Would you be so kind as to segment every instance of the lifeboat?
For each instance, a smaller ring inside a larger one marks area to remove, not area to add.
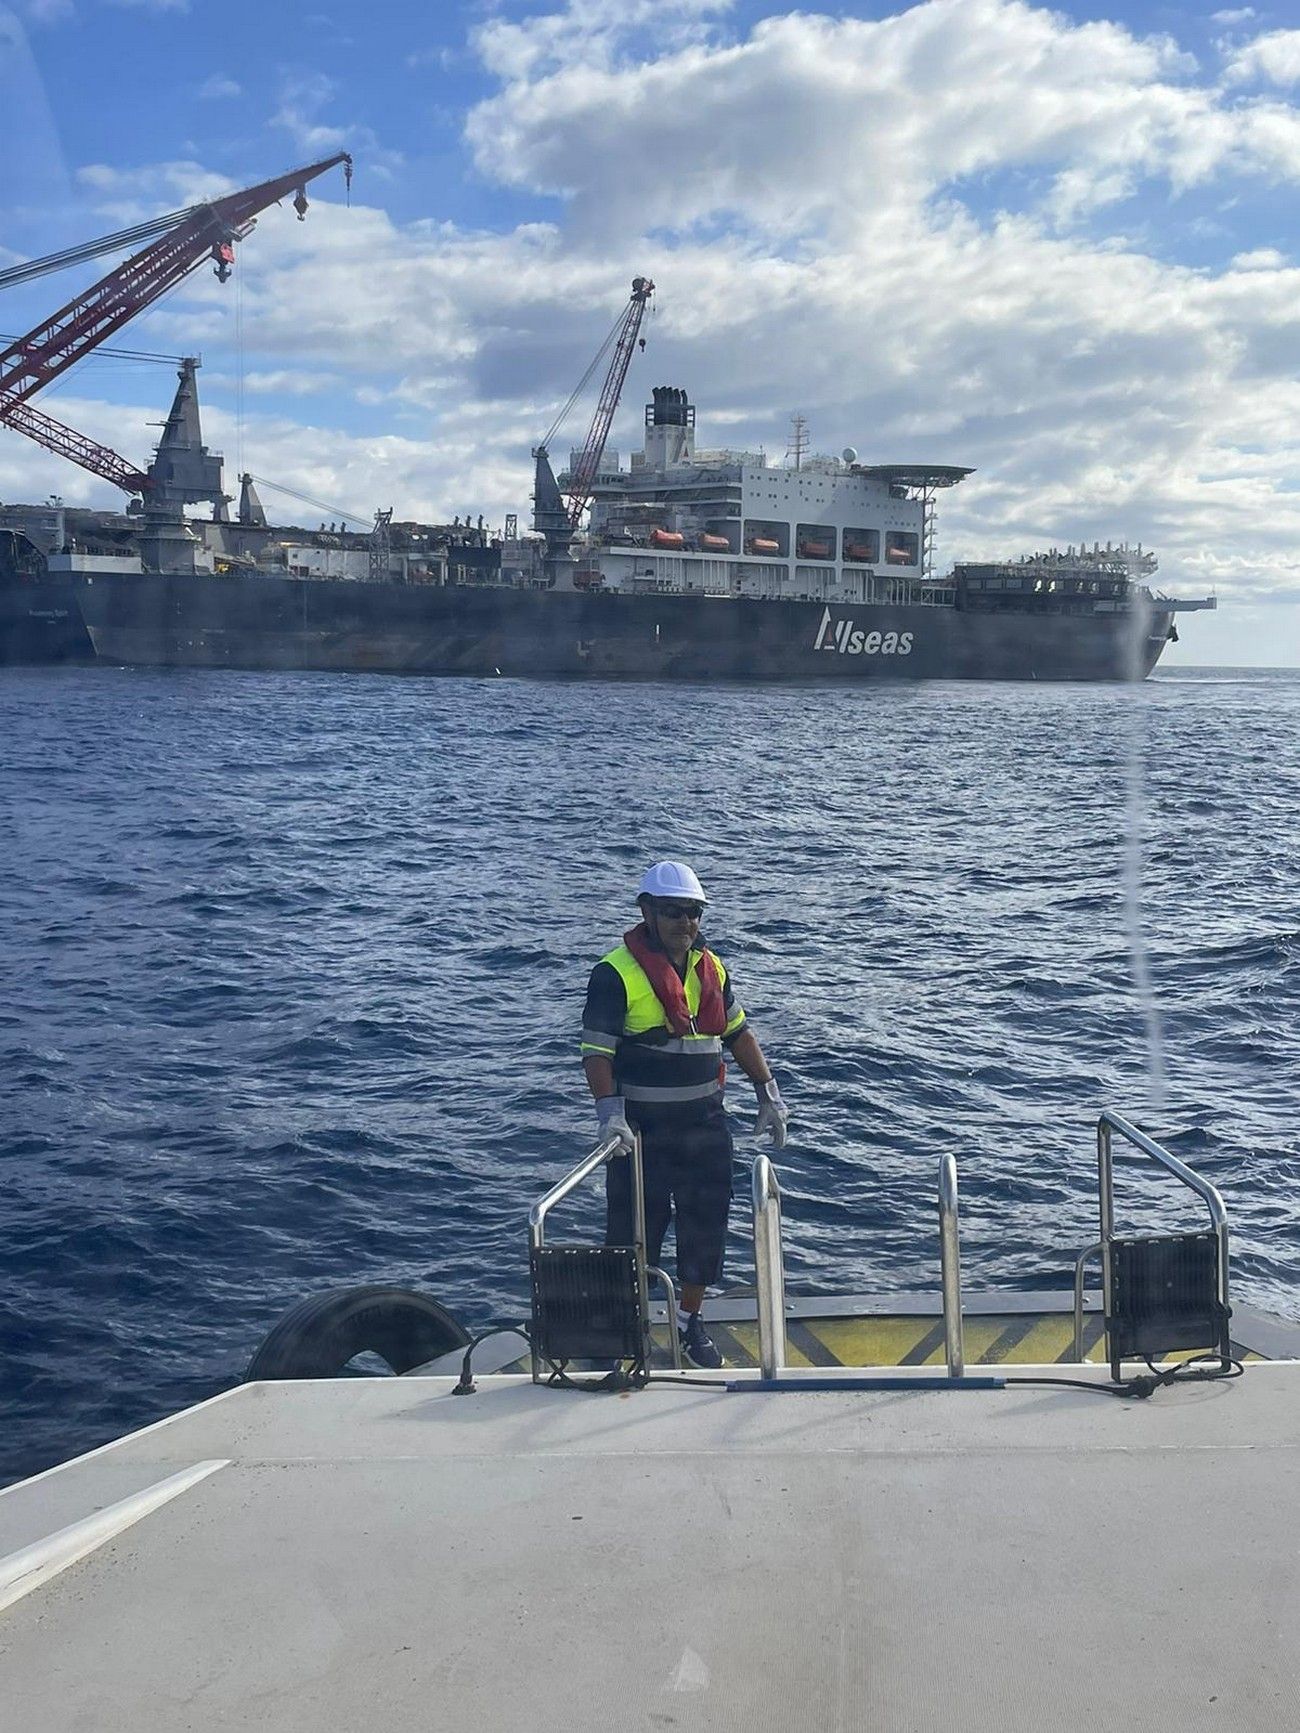
[[[847,543],[844,550],[844,558],[847,560],[867,562],[871,561],[874,557],[868,545],[855,543]]]
[[[699,545],[702,551],[731,552],[729,538],[706,533],[702,533],[699,538]]]
[[[912,556],[907,548],[892,544],[887,544],[885,552],[886,563],[899,564],[913,564]]]
[[[779,555],[780,551],[780,544],[776,539],[754,537],[749,544],[749,551],[754,554]]]
[[[679,549],[683,549],[685,545],[685,539],[682,533],[657,528],[650,531],[649,542],[652,547]]]
[[[831,555],[830,543],[822,541],[801,541],[798,545],[797,552],[799,557],[814,559],[829,559]]]

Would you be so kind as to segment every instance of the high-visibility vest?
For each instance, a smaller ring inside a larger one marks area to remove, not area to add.
[[[673,1035],[666,1012],[643,968],[626,945],[620,945],[600,960],[615,968],[625,988],[626,1006],[622,1031],[584,1031],[581,1050],[584,1056],[601,1055],[614,1062],[616,1086],[625,1099],[651,1106],[701,1101],[722,1093],[722,1041],[736,1034],[745,1023],[745,1011],[734,1003],[723,1035]],[[703,949],[695,947],[689,955],[683,987],[690,1015],[698,1013],[702,992],[698,971]],[[715,955],[720,987],[726,988],[726,969]]]

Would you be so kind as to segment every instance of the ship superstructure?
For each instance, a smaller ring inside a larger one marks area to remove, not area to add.
[[[953,486],[973,471],[953,465],[861,464],[851,448],[838,457],[800,457],[794,465],[771,465],[762,451],[695,448],[695,407],[680,387],[656,387],[645,411],[645,443],[624,472],[612,453],[592,487],[592,518],[573,581],[578,588],[608,587],[625,592],[686,592],[761,599],[904,605],[953,602],[952,587],[931,583],[927,570],[936,490]]]

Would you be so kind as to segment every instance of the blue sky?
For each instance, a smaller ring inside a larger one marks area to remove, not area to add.
[[[701,442],[783,449],[791,412],[807,414],[817,448],[974,464],[978,473],[944,504],[941,558],[1010,554],[1053,542],[1127,537],[1157,548],[1169,589],[1220,595],[1220,614],[1188,623],[1184,659],[1300,663],[1300,385],[1300,272],[1293,252],[1300,176],[1300,8],[1073,4],[1050,10],[1013,0],[952,0],[822,11],[692,0],[345,8],[111,0],[18,0],[0,19],[16,166],[0,188],[0,259],[33,256],[347,147],[358,163],[349,210],[337,171],[321,182],[306,224],[272,210],[241,249],[236,282],[220,289],[204,272],[135,323],[119,341],[164,353],[199,352],[208,437],[235,463],[352,510],[392,504],[400,516],[527,512],[529,453],[643,269],[658,281],[657,309],[613,438],[626,452],[651,383],[685,383],[698,403]],[[167,368],[91,358],[42,398],[49,411],[141,460],[173,386]],[[0,497],[115,502],[111,489],[0,431]],[[6,292],[0,328],[22,331],[94,279],[99,265]]]

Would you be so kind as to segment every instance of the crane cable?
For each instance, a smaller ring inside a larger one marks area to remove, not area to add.
[[[0,271],[0,289],[26,282],[38,276],[112,252],[125,249],[136,241],[149,239],[193,217],[205,207],[199,204],[187,207],[45,257],[27,261]]]
[[[261,476],[253,475],[252,479],[256,485],[268,488],[342,519],[363,524],[370,524],[371,520],[362,515],[349,512]]]
[[[627,313],[626,308],[621,311],[590,364],[541,442],[542,449],[548,449],[554,435],[567,418],[576,401],[587,385],[615,341],[626,319]]]

